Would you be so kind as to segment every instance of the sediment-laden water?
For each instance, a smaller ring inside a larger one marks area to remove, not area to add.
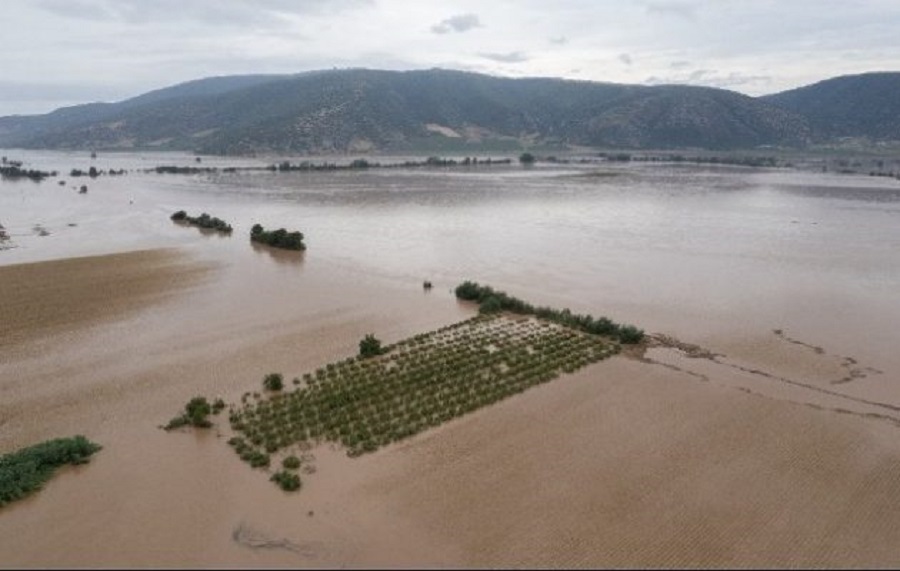
[[[897,564],[896,514],[878,498],[898,497],[900,391],[895,326],[900,320],[900,181],[789,170],[659,164],[520,165],[308,173],[249,172],[162,176],[139,171],[160,164],[197,165],[187,155],[73,154],[6,150],[0,154],[61,175],[41,182],[0,180],[0,220],[13,247],[0,251],[0,321],[0,451],[79,432],[106,446],[90,465],[64,472],[35,497],[0,511],[0,559],[14,565],[211,565],[465,564],[484,565]],[[376,454],[350,461],[338,451],[319,450],[319,468],[297,496],[286,496],[238,460],[215,434],[167,434],[157,429],[196,393],[236,400],[274,370],[291,377],[355,353],[359,339],[370,331],[388,342],[467,318],[474,309],[456,302],[449,290],[470,278],[536,303],[610,317],[663,335],[639,362],[617,357]],[[300,255],[251,245],[248,234],[253,223],[303,231],[308,250]],[[221,217],[235,228],[230,238],[171,223],[168,216],[181,209]],[[70,168],[128,169],[121,177],[71,178]],[[265,165],[276,160],[203,158],[202,166]],[[136,251],[127,261],[105,255]]]

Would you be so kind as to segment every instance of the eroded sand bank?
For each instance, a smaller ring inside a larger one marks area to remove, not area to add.
[[[0,560],[3,566],[551,566],[896,566],[900,561],[900,450],[892,420],[868,415],[866,407],[843,407],[840,398],[767,379],[759,385],[731,364],[831,389],[847,368],[841,360],[776,337],[726,365],[679,354],[651,354],[655,363],[617,357],[534,389],[398,445],[354,460],[327,448],[315,449],[317,473],[305,477],[302,492],[287,496],[233,455],[219,431],[166,433],[157,428],[191,396],[219,394],[232,401],[257,386],[264,372],[281,371],[289,378],[354,352],[357,339],[371,330],[390,341],[464,318],[473,310],[457,304],[441,284],[432,295],[412,294],[387,282],[355,280],[338,272],[308,272],[299,292],[293,283],[269,289],[250,279],[245,284],[211,261],[182,254],[152,252],[1,268],[4,295],[17,299],[0,368],[0,446],[5,450],[55,436],[82,433],[106,446],[89,465],[65,470],[40,493],[0,511]],[[95,284],[117,274],[127,287],[98,290]],[[78,299],[77,309],[60,317],[59,308]],[[784,355],[771,358],[775,345]]]

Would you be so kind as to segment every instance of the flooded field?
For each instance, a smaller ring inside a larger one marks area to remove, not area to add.
[[[900,356],[895,349],[900,312],[900,181],[774,169],[655,164],[520,165],[301,173],[256,172],[162,175],[140,172],[161,164],[196,165],[188,155],[87,155],[6,150],[0,154],[61,175],[43,182],[0,180],[0,221],[9,235],[0,256],[0,452],[78,432],[105,446],[89,465],[64,470],[38,494],[0,510],[0,561],[9,566],[422,565],[533,566],[897,566],[900,558]],[[533,302],[633,323],[654,336],[646,353],[618,355],[357,459],[325,446],[312,451],[317,467],[297,494],[285,494],[239,460],[227,444],[227,419],[209,433],[163,431],[157,428],[199,393],[236,402],[272,371],[291,378],[356,354],[361,337],[373,332],[387,344],[471,318],[475,307],[457,302],[450,290],[470,278]],[[280,252],[249,243],[254,223],[304,232],[306,252]],[[176,210],[219,216],[235,228],[229,237],[170,222]],[[203,158],[202,166],[265,166],[274,160]],[[128,169],[121,177],[71,178],[69,170]]]

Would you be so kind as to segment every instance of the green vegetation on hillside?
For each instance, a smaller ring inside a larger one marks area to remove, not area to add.
[[[763,101],[794,112],[804,117],[812,128],[812,138],[819,143],[838,143],[847,138],[858,138],[873,141],[900,141],[900,99],[897,95],[900,91],[900,72],[874,72],[837,77],[787,91],[761,97]]]
[[[209,78],[194,82],[190,91],[179,85],[117,103],[76,106],[41,116],[0,117],[0,146],[35,148],[87,148],[178,149],[224,155],[376,152],[505,153],[583,147],[629,149],[802,147],[812,141],[835,140],[843,135],[897,140],[897,89],[900,73],[874,74],[822,83],[807,92],[754,98],[729,90],[686,85],[634,85],[542,78],[507,78],[447,70],[396,71],[349,69],[317,73],[268,77],[265,81],[238,82],[231,78]],[[172,167],[159,172],[210,172],[196,167]]]
[[[26,496],[40,489],[51,478],[58,467],[68,464],[76,465],[88,462],[91,455],[103,448],[82,436],[78,435],[73,437],[54,439],[0,456],[0,507]]]

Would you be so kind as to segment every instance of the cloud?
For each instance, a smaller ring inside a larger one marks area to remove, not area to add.
[[[668,15],[672,15],[688,19],[693,19],[696,17],[697,5],[689,2],[677,1],[660,0],[658,1],[650,1],[645,4],[647,14]]]
[[[62,17],[96,21],[101,21],[113,19],[114,15],[103,4],[88,0],[40,0],[36,5],[46,11]]]
[[[687,73],[664,76],[651,76],[645,79],[643,83],[647,85],[666,85],[677,84],[694,85],[727,89],[752,86],[758,89],[771,83],[773,77],[766,75],[756,75],[733,72],[722,74],[716,70],[696,69]]]
[[[472,13],[453,16],[443,20],[439,23],[432,26],[431,31],[436,34],[445,34],[451,32],[456,32],[460,33],[468,31],[474,28],[481,27],[478,16]]]
[[[557,45],[564,45],[568,43],[568,38],[564,36],[556,36],[558,37],[553,37],[549,38],[549,42],[552,44]]]
[[[528,61],[531,58],[525,54],[519,51],[513,51],[515,52],[503,53],[486,53],[482,52],[478,54],[480,57],[501,63],[520,63]]]
[[[619,61],[629,66],[633,64],[633,60],[630,54],[627,53],[623,53],[618,56]]]
[[[100,22],[123,23],[142,25],[178,21],[191,21],[210,26],[241,26],[251,23],[277,24],[286,15],[332,12],[371,4],[372,0],[155,0],[38,0],[37,5],[40,9],[60,17]]]

